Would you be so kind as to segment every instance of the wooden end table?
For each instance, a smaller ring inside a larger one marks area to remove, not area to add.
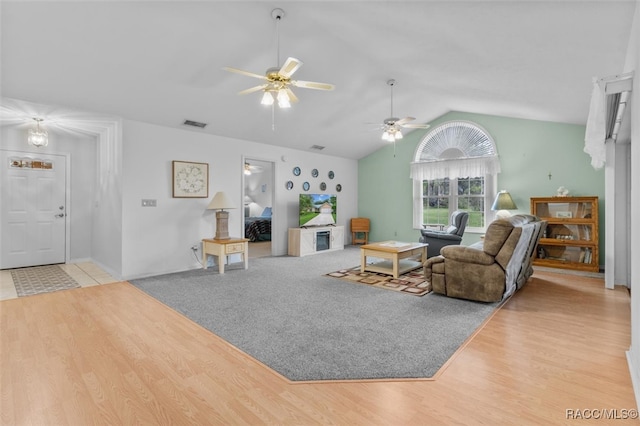
[[[422,267],[427,258],[427,243],[410,243],[391,241],[361,245],[361,272],[369,271],[389,274],[396,278],[400,275],[412,270]],[[371,264],[367,264],[367,257],[371,257],[387,259],[387,262],[383,262]],[[420,255],[420,261],[411,260],[408,258]]]
[[[213,239],[202,239],[203,246],[202,250],[203,264],[203,268],[207,270],[207,255],[212,255],[218,257],[218,266],[220,274],[224,274],[224,265],[228,260],[228,256],[232,254],[241,254],[244,262],[244,270],[248,269],[248,243],[249,239],[243,238],[231,238],[223,240]]]

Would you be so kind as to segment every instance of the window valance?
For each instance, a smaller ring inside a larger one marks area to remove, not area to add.
[[[500,167],[499,156],[492,156],[469,158],[448,159],[418,162],[411,163],[410,176],[412,179],[420,181],[447,178],[451,179],[461,177],[474,177],[490,175],[497,175],[501,171]]]

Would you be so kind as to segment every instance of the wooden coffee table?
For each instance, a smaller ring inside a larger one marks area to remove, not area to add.
[[[424,243],[412,243],[392,241],[387,241],[383,242],[361,245],[361,272],[369,271],[389,274],[396,278],[400,275],[412,270],[422,267],[427,257],[427,250],[428,244]],[[367,264],[367,257],[385,259],[385,261],[369,264]],[[408,259],[416,256],[420,256],[419,260]]]

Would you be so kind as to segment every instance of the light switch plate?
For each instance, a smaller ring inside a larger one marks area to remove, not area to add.
[[[145,207],[156,207],[157,205],[157,200],[155,199],[142,199],[142,206]]]

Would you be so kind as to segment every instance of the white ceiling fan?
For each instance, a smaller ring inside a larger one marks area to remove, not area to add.
[[[401,128],[416,129],[426,129],[430,127],[428,124],[408,123],[416,119],[413,117],[405,117],[401,119],[393,116],[393,88],[396,83],[395,79],[391,79],[386,82],[391,88],[391,116],[383,121],[382,130],[383,130],[382,139],[386,141],[393,142],[403,138]]]
[[[224,67],[225,70],[260,79],[266,81],[262,84],[242,91],[237,94],[242,95],[260,91],[264,91],[261,102],[264,105],[272,106],[277,99],[279,108],[289,108],[293,102],[298,102],[298,98],[291,89],[291,86],[319,90],[334,90],[333,84],[305,81],[291,79],[292,75],[303,65],[303,62],[290,56],[280,68],[274,67],[267,69],[265,75],[258,74],[230,67]],[[276,27],[278,30],[278,23],[284,16],[284,10],[277,8],[272,11],[272,18],[276,20]],[[277,55],[276,62],[280,63],[279,33],[278,32],[277,49]]]
[[[244,162],[244,174],[246,175],[250,175],[254,173],[262,173],[263,171],[263,167],[258,165],[252,164],[248,162]]]

